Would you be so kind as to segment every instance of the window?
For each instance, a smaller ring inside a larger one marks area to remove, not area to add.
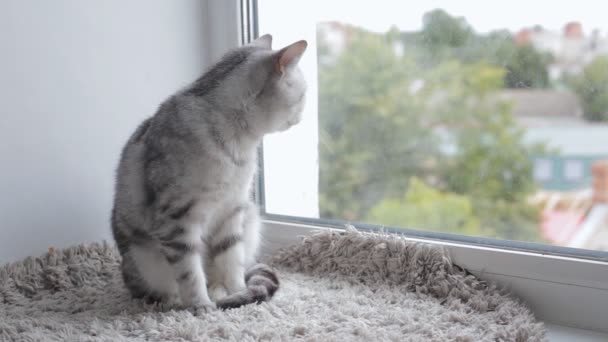
[[[534,178],[537,182],[548,181],[552,179],[552,164],[551,160],[541,158],[536,160],[535,159],[534,168]]]
[[[592,173],[591,168],[606,169],[608,155],[608,25],[592,4],[518,1],[484,3],[461,1],[408,2],[381,0],[373,2],[332,1],[318,7],[275,0],[262,0],[257,5],[257,20],[259,33],[273,33],[275,49],[304,37],[310,45],[300,65],[310,85],[303,123],[287,132],[266,137],[263,148],[263,195],[266,214],[292,218],[300,221],[333,224],[352,222],[367,228],[389,227],[420,236],[527,249],[594,258],[605,257],[608,250],[608,219],[592,209],[604,206],[605,189],[593,184],[606,184],[605,171]]]
[[[525,300],[540,320],[561,325],[606,332],[605,312],[608,302],[608,256],[606,252],[608,203],[608,171],[605,115],[599,114],[606,90],[601,85],[608,68],[604,63],[606,28],[596,1],[582,0],[573,5],[538,1],[485,2],[434,0],[424,2],[376,1],[285,2],[276,0],[241,0],[242,36],[246,38],[271,32],[275,49],[300,39],[308,39],[309,47],[300,65],[310,84],[304,122],[289,131],[267,137],[264,142],[259,198],[265,216],[264,253],[298,242],[300,237],[324,226],[341,229],[347,221],[362,229],[379,229],[406,233],[406,239],[444,245],[454,262],[484,279],[496,281]],[[553,55],[565,46],[603,46],[574,64],[570,54]],[[371,217],[368,210],[347,210],[355,203],[372,208],[384,200],[386,212],[407,213],[389,222],[384,212]],[[581,161],[583,178],[567,180],[564,171],[568,160]],[[446,28],[464,28],[466,39],[433,34]],[[485,152],[467,163],[453,164],[458,157],[467,156],[463,151]],[[486,209],[502,222],[500,231],[487,223]],[[565,24],[573,17],[583,25],[581,38],[576,25]],[[488,189],[503,189],[490,198]],[[234,2],[211,1],[220,7]],[[495,228],[470,231],[471,226]],[[443,8],[424,19],[424,13]],[[424,167],[416,174],[410,165]],[[222,20],[230,28],[233,17]],[[541,59],[540,68],[529,68]],[[579,44],[591,39],[592,45]]]
[[[583,177],[583,165],[581,161],[579,160],[567,160],[565,165],[564,172],[565,177],[567,180],[574,181],[581,180]]]

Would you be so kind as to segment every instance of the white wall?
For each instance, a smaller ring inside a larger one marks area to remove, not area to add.
[[[204,58],[202,18],[208,3],[197,0],[109,0],[99,1],[65,0],[42,1],[2,0],[0,7],[0,263],[45,252],[49,246],[64,247],[78,242],[111,239],[109,221],[113,190],[113,175],[121,147],[139,122],[154,112],[159,102],[176,89],[196,77],[203,67]]]

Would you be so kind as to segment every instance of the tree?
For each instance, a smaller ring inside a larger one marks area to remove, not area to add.
[[[464,18],[450,16],[445,10],[437,9],[432,11],[425,13],[423,17],[423,26],[420,32],[402,33],[402,42],[407,46],[406,50],[410,56],[415,58],[419,67],[431,68],[446,59],[465,51],[471,51],[465,47],[476,38],[472,29]]]
[[[516,46],[512,34],[505,30],[498,30],[485,34],[476,34],[464,18],[452,16],[442,10],[438,9],[426,13],[423,17],[423,29],[418,32],[402,33],[402,41],[407,47],[406,51],[416,60],[419,67],[430,69],[447,60],[454,59],[467,63],[485,62],[493,66],[506,69],[507,71],[504,76],[504,85],[508,88],[546,88],[549,84],[547,68],[552,56],[538,52],[532,45]]]
[[[319,78],[320,164],[320,204],[322,216],[352,220],[374,220],[377,224],[400,223],[405,212],[415,224],[425,224],[412,216],[410,206],[427,208],[430,198],[435,198],[443,216],[435,222],[426,221],[436,229],[477,232],[485,236],[534,240],[538,238],[537,211],[526,203],[527,196],[534,190],[531,156],[543,149],[523,144],[522,131],[515,126],[509,104],[499,102],[493,94],[503,86],[505,70],[482,61],[465,64],[454,58],[445,59],[432,68],[420,67],[413,55],[397,56],[392,47],[399,35],[379,35],[351,28],[349,46],[333,63],[320,66]],[[453,207],[463,208],[470,204],[471,215],[467,214],[465,224],[460,224],[462,217],[453,214]],[[409,180],[415,177],[431,189]],[[472,223],[479,219],[479,226]]]
[[[509,88],[545,88],[549,85],[549,81],[547,67],[550,57],[539,53],[532,45],[525,45],[516,48],[514,53],[507,58],[505,66],[507,71],[505,77],[505,86]]]
[[[444,191],[468,196],[473,204],[475,213],[482,223],[483,236],[531,240],[539,239],[537,224],[538,210],[527,203],[527,199],[536,189],[532,174],[532,156],[547,154],[545,146],[524,144],[524,131],[516,125],[511,112],[511,104],[498,101],[494,95],[501,87],[505,70],[482,63],[463,65],[457,62],[447,62],[434,70],[428,78],[427,91],[431,93],[441,92],[443,96],[442,105],[435,107],[434,111],[445,126],[449,142],[455,146],[454,152],[442,159],[437,168],[439,175],[436,187]]]
[[[422,228],[428,230],[443,232],[476,235],[481,235],[479,219],[475,216],[470,199],[466,196],[450,193],[443,193],[427,185],[415,177],[412,177],[406,193],[400,198],[391,198],[382,200],[372,208],[366,220],[371,223],[396,227]]]
[[[429,162],[437,152],[435,139],[420,128],[425,117],[419,115],[420,101],[410,93],[411,83],[415,81],[416,68],[412,61],[396,56],[393,47],[394,42],[381,35],[372,34],[352,28],[350,46],[334,63],[320,66],[319,76],[320,166],[320,208],[323,216],[351,219],[361,219],[374,204],[387,196],[402,194],[409,180],[395,175],[416,175],[425,173]]]
[[[608,57],[599,57],[584,68],[582,74],[573,78],[570,83],[577,94],[582,104],[585,118],[590,121],[608,121]]]
[[[425,13],[423,17],[423,26],[421,34],[428,46],[440,47],[441,46],[456,47],[464,45],[473,33],[471,28],[464,18],[458,18],[451,16],[443,10],[439,9],[435,9],[435,10]]]

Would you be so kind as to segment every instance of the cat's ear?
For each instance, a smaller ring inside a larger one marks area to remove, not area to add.
[[[266,49],[271,49],[272,41],[272,37],[270,34],[266,34],[262,36],[251,42],[250,41],[250,45],[257,46]]]
[[[282,49],[276,53],[276,60],[275,64],[277,73],[283,74],[285,69],[290,66],[296,65],[305,51],[307,47],[307,43],[305,40],[301,40]]]

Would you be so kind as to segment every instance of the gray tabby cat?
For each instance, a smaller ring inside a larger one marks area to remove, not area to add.
[[[162,301],[171,305],[205,310],[216,307],[225,308],[268,300],[278,288],[278,278],[268,266],[254,263],[259,241],[260,227],[257,207],[252,201],[252,181],[257,167],[256,150],[265,134],[285,130],[299,122],[305,100],[306,84],[297,65],[307,46],[306,41],[299,41],[277,51],[271,49],[272,36],[265,35],[249,44],[231,51],[200,78],[162,103],[155,115],[143,122],[129,139],[122,152],[118,168],[111,229],[122,257],[123,280],[133,296]]]

